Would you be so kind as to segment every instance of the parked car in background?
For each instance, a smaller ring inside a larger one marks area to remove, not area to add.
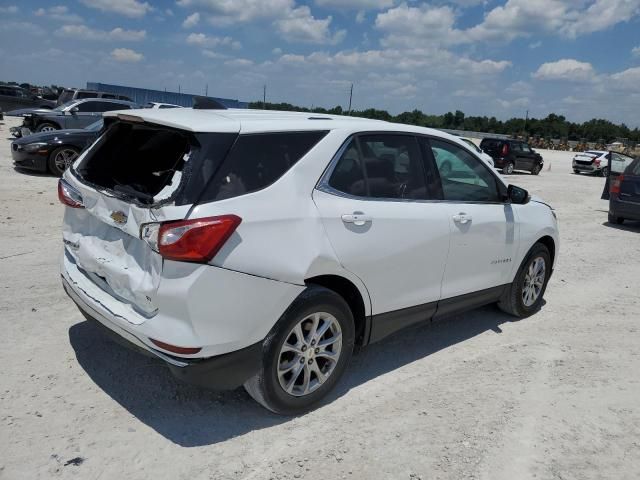
[[[145,104],[144,108],[157,109],[162,109],[179,108],[183,108],[182,106],[173,104],[156,102],[150,102],[146,104]]]
[[[487,154],[480,148],[470,139],[463,137],[457,137],[459,138],[476,152],[480,157],[482,159],[488,163],[492,168],[495,167],[495,163],[492,157]]]
[[[122,95],[112,93],[81,89],[64,89],[58,98],[57,105],[61,105],[72,100],[91,98],[96,98],[113,99],[131,101],[129,97]]]
[[[536,152],[525,142],[520,140],[492,138],[484,138],[480,144],[480,148],[494,159],[495,168],[502,169],[503,174],[511,174],[516,170],[525,170],[530,172],[534,175],[538,175],[542,169],[544,164],[542,156]]]
[[[611,152],[611,168],[609,186],[609,208],[608,219],[609,223],[621,224],[626,220],[640,220],[640,158],[635,158],[615,152]]]
[[[15,167],[44,172],[48,171],[60,177],[68,167],[74,162],[81,152],[95,140],[103,127],[104,122],[101,118],[83,129],[71,129],[51,131],[36,133],[13,141],[11,145],[11,152]]]
[[[218,389],[231,389],[242,385],[260,404],[277,413],[293,414],[308,410],[331,392],[349,363],[354,346],[375,342],[402,328],[496,302],[505,312],[523,318],[539,310],[558,250],[557,222],[552,208],[514,185],[507,186],[500,176],[455,136],[433,129],[366,119],[305,113],[246,110],[203,110],[187,108],[105,113],[106,132],[66,171],[57,188],[65,209],[63,225],[62,285],[89,321],[97,321],[125,341],[164,361],[177,378]],[[437,158],[456,159],[454,168],[443,170]]]
[[[573,172],[577,174],[582,173],[594,173],[604,177],[608,176],[609,170],[609,161],[611,154],[607,151],[588,150],[590,151],[580,152],[574,156],[572,163]]]
[[[99,119],[103,113],[116,110],[125,110],[134,108],[138,108],[138,105],[132,102],[122,100],[100,99],[89,98],[87,99],[70,101],[48,112],[41,111],[24,114],[23,124],[20,128],[22,136],[28,135],[34,132],[45,132],[63,129],[72,129],[83,128]]]
[[[27,90],[17,86],[11,85],[0,85],[0,109],[6,113],[15,109],[26,108],[37,108],[50,109],[56,107],[56,102],[37,96]]]

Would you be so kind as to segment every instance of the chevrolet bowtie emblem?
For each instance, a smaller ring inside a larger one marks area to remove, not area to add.
[[[124,212],[120,211],[113,211],[110,216],[115,223],[120,224],[125,224],[127,221],[127,216]]]

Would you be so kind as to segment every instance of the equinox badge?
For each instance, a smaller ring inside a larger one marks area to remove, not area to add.
[[[124,212],[120,211],[113,211],[110,216],[115,223],[120,224],[125,224],[127,221],[127,216]]]

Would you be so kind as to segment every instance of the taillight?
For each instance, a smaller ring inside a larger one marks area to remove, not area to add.
[[[505,143],[502,148],[501,155],[503,157],[507,156],[509,152],[509,145],[506,143]]]
[[[624,175],[619,175],[618,177],[612,178],[610,186],[610,193],[612,193],[619,194],[621,190],[621,184],[624,179]]]
[[[601,160],[599,159],[595,159],[594,163],[596,167],[597,166],[600,166],[601,162]]]
[[[59,201],[63,204],[72,208],[85,208],[83,204],[81,194],[66,181],[64,179],[60,179],[58,183],[58,195]]]
[[[241,222],[241,218],[235,215],[223,215],[189,220],[168,222],[159,224],[149,224],[144,226],[141,232],[141,237],[145,240],[165,258],[170,260],[205,263],[213,258],[236,229]]]

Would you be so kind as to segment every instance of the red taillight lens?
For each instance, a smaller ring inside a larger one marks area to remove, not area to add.
[[[621,184],[624,179],[624,175],[620,175],[614,178],[612,176],[610,187],[610,193],[619,194],[621,190]]]
[[[503,157],[508,155],[509,151],[509,145],[505,143],[502,148],[501,155]]]
[[[150,338],[149,340],[155,345],[167,351],[178,354],[187,355],[192,355],[197,353],[203,350],[199,347],[182,347],[169,344]]]
[[[170,260],[205,263],[211,260],[222,247],[227,240],[233,233],[241,222],[241,218],[235,215],[224,215],[220,216],[164,223],[160,225],[157,242],[158,250],[163,257]]]
[[[601,160],[599,159],[595,159],[594,163],[597,167],[598,166],[601,164]]]
[[[82,197],[80,193],[69,184],[69,183],[62,179],[60,179],[58,183],[58,195],[59,201],[63,204],[72,208],[85,208],[82,202]]]

